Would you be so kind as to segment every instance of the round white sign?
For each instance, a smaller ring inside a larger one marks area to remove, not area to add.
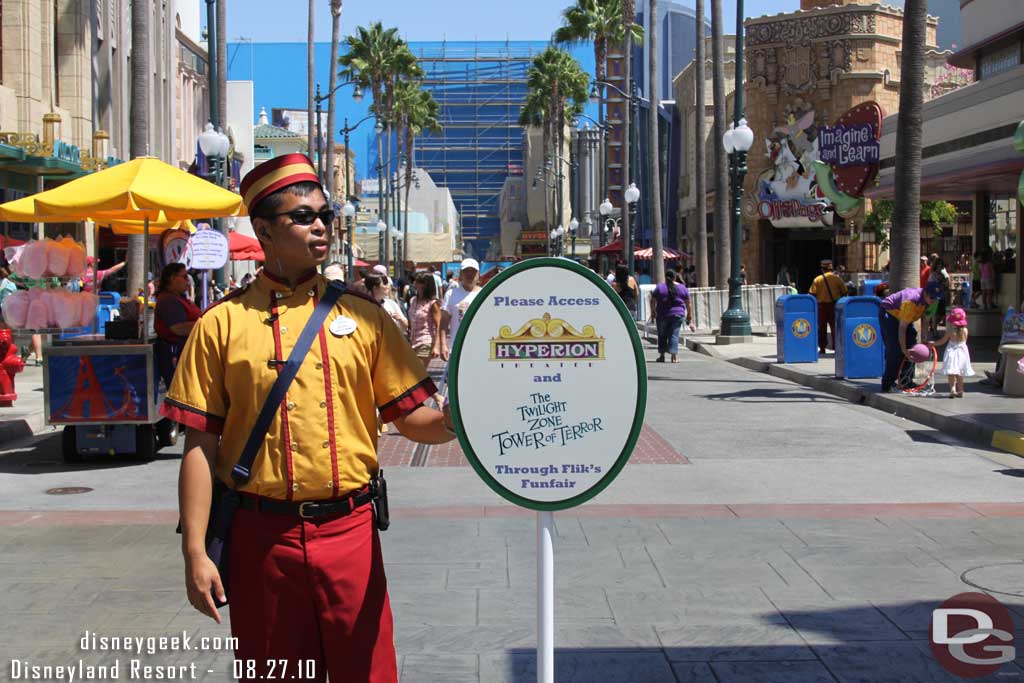
[[[191,255],[191,268],[202,270],[223,268],[228,259],[229,248],[227,238],[218,230],[212,229],[196,230],[189,240],[189,251]]]
[[[537,510],[558,510],[580,505],[611,483],[630,456],[642,426],[646,399],[646,367],[640,339],[631,316],[618,295],[600,277],[580,265],[564,259],[540,258],[517,263],[491,280],[475,298],[458,330],[449,367],[449,387],[453,418],[463,451],[477,472],[492,489],[513,503]]]

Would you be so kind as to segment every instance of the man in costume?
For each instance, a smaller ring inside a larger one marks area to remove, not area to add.
[[[386,312],[371,300],[348,291],[333,304],[275,412],[244,484],[231,476],[278,374],[330,283],[315,270],[327,258],[333,214],[308,157],[290,153],[264,163],[245,176],[240,189],[266,257],[264,269],[248,286],[234,291],[204,313],[189,336],[162,414],[188,426],[179,489],[188,600],[196,609],[221,622],[213,600],[226,598],[217,567],[207,555],[205,543],[214,479],[240,494],[228,545],[231,625],[244,680],[296,676],[309,680],[309,666],[315,668],[315,680],[390,683],[398,680],[391,616],[372,492],[377,490],[377,415],[414,441],[437,444],[454,438],[449,414],[421,405],[437,391],[416,356]],[[274,672],[268,670],[274,660],[283,660]]]

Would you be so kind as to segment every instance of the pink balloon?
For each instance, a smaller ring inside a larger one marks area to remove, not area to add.
[[[930,348],[924,344],[916,344],[909,350],[909,354],[912,360],[916,363],[924,362],[932,358],[932,353]]]

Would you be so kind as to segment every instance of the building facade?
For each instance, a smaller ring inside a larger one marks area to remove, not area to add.
[[[893,7],[856,0],[801,0],[801,11],[746,20],[745,24],[746,70],[746,118],[756,138],[748,156],[743,201],[744,239],[742,253],[749,277],[756,281],[772,281],[784,265],[804,291],[817,271],[820,258],[832,258],[852,271],[880,268],[876,244],[850,239],[864,219],[863,213],[840,217],[818,187],[812,163],[819,158],[818,131],[834,124],[842,115],[862,103],[877,102],[884,114],[898,110],[903,13]],[[949,54],[935,50],[937,19],[928,17],[926,81],[932,79]]]
[[[131,124],[131,0],[51,0],[7,0],[0,8],[0,189],[3,201],[34,193],[129,157]],[[181,85],[182,61],[188,61],[194,74],[201,74],[205,51],[183,31],[196,22],[200,0],[170,0],[152,4],[149,19],[150,67],[148,129],[147,153],[177,166],[192,161],[195,139],[187,147],[176,134],[197,116],[202,104],[188,103],[189,117],[180,108],[186,101]],[[38,235],[29,224],[6,224],[2,229],[19,240]],[[45,234],[77,233],[78,225],[46,225]],[[181,45],[188,43],[193,58],[183,59]],[[91,243],[92,231],[85,231],[85,239]]]
[[[717,235],[713,225],[714,209],[714,155],[717,145],[722,143],[714,138],[714,106],[712,78],[711,38],[705,38],[705,69],[704,102],[699,105],[696,100],[696,74],[695,61],[691,63],[673,79],[673,90],[678,118],[681,158],[678,180],[678,207],[673,228],[679,236],[681,248],[696,256],[699,221],[703,219],[707,227],[709,268],[713,271],[716,263],[714,256]],[[695,151],[697,116],[704,116],[704,136],[703,144],[705,164],[705,216],[701,217],[696,214],[696,155]],[[726,93],[735,89],[735,36],[724,36],[724,80]]]
[[[921,190],[922,200],[945,200],[966,208],[967,225],[959,223],[936,235],[930,226],[922,226],[922,248],[943,254],[949,264],[965,253],[970,254],[988,249],[995,252],[1020,249],[1023,223],[1018,193],[1024,158],[1014,147],[1014,135],[1024,115],[1024,4],[1013,0],[961,0],[964,47],[948,57],[950,68],[968,73],[974,80],[926,102],[923,108]],[[868,191],[869,198],[893,199],[894,187],[896,131],[898,113],[884,119],[878,185]],[[1019,306],[1024,292],[1018,268],[1003,275],[1005,282],[999,287],[1000,307]]]

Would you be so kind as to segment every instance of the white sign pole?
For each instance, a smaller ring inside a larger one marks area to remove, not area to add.
[[[537,647],[537,683],[554,683],[554,571],[553,536],[554,526],[553,511],[537,511],[537,630],[538,634]]]
[[[452,419],[465,455],[479,476],[497,494],[518,505],[537,511],[537,683],[554,683],[554,511],[581,505],[605,488],[626,464],[641,431],[646,400],[646,363],[634,320],[616,293],[598,275],[567,259],[541,259],[521,261],[496,276],[472,299],[457,331],[448,372]],[[611,406],[601,397],[616,395],[620,402]]]

